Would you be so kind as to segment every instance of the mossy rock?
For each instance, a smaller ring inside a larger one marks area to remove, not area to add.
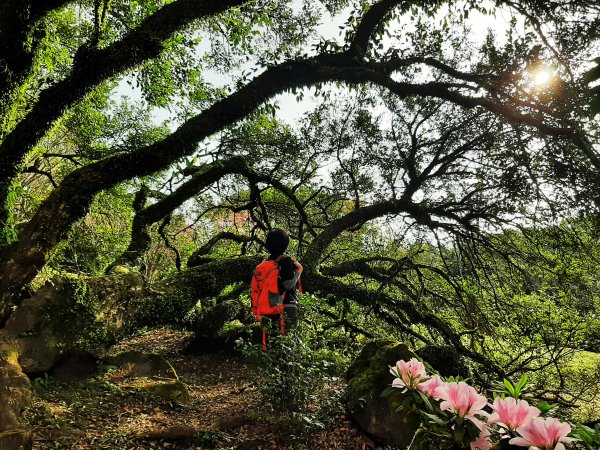
[[[161,380],[145,379],[136,379],[133,383],[121,386],[124,388],[129,388],[144,392],[147,392],[160,398],[170,403],[187,406],[191,403],[191,397],[186,385],[180,381],[175,380],[166,382]]]
[[[365,345],[359,355],[349,368],[347,374],[347,405],[353,418],[359,426],[380,444],[404,449],[408,447],[420,422],[418,415],[397,413],[392,410],[392,399],[388,397],[382,398],[381,394],[384,389],[392,384],[393,378],[389,371],[389,367],[394,365],[400,359],[408,360],[417,356],[404,344],[396,341],[382,339],[371,341]]]
[[[17,428],[0,432],[0,450],[32,450],[32,434],[31,430],[23,428]]]
[[[31,400],[30,383],[28,378],[22,371],[18,363],[18,349],[15,342],[0,334],[0,450],[32,449],[31,431],[19,424],[19,419],[24,408],[30,404]]]
[[[249,337],[252,333],[254,320],[249,310],[249,306],[239,299],[233,299],[219,302],[211,301],[202,302],[202,309],[192,326],[195,336],[188,346],[186,351],[190,353],[228,351],[234,350],[236,340],[243,337]]]
[[[19,363],[25,373],[32,374],[48,372],[60,358],[69,354],[94,351],[105,338],[105,327],[103,322],[98,320],[96,306],[88,299],[84,282],[80,280],[58,279],[52,283],[48,283],[23,302],[10,317],[2,331],[17,342],[19,351]]]
[[[464,378],[468,378],[471,374],[468,366],[465,361],[452,346],[436,345],[429,345],[431,346],[426,346],[416,351],[417,356],[443,377],[454,376],[460,375]]]
[[[18,420],[23,409],[28,406],[31,400],[30,384],[29,379],[23,372],[18,362],[18,349],[15,342],[0,336],[0,431],[8,430],[19,426]]]
[[[105,358],[105,362],[110,365],[119,367],[122,370],[129,376],[138,377],[143,377],[160,376],[173,378],[175,375],[174,370],[170,363],[164,358],[157,354],[147,354],[136,350],[132,350]]]

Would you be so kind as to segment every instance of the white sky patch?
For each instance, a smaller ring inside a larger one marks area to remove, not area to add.
[[[489,30],[493,30],[500,45],[506,40],[505,33],[509,26],[510,17],[507,10],[500,10],[496,17],[481,14],[477,11],[472,11],[470,17],[466,22],[471,31],[469,37],[472,41],[470,45],[481,45]],[[297,123],[299,117],[314,108],[318,101],[318,96],[314,95],[310,88],[304,88],[302,99],[298,99],[296,94],[284,93],[276,96],[274,100],[280,106],[276,116],[290,125]],[[310,49],[321,40],[336,41],[339,45],[343,44],[343,32],[340,28],[348,18],[351,12],[351,8],[347,8],[335,16],[331,16],[323,6],[321,23],[317,28],[317,38],[308,42],[306,47],[310,55]],[[202,75],[205,81],[215,87],[226,87],[231,85],[235,79],[243,73],[256,67],[254,62],[250,61],[241,66],[239,70],[229,74],[220,73],[214,70],[203,70]],[[126,96],[135,101],[143,101],[141,89],[130,82],[135,77],[131,75],[120,80],[119,84],[115,91],[116,96]],[[175,130],[181,123],[168,108],[152,107],[152,114],[153,122],[158,125],[166,121],[171,129]],[[399,24],[392,27],[392,37],[394,30],[398,31],[401,25],[407,30],[411,29],[411,12],[399,17]],[[202,39],[196,50],[203,55],[209,50],[209,39]],[[446,7],[440,11],[434,20],[441,23],[448,11]],[[386,37],[383,42],[386,47],[392,46],[397,42],[391,37]],[[424,81],[430,72],[426,70],[423,74]],[[297,8],[300,8],[301,2],[297,1]]]
[[[463,46],[476,51],[482,45],[490,30],[493,32],[498,45],[503,45],[506,41],[512,15],[508,10],[500,8],[495,16],[488,16],[472,10],[469,17],[465,22],[469,31],[467,38],[470,42],[463,42]],[[299,119],[318,104],[322,97],[314,93],[314,89],[306,88],[302,90],[303,98],[298,101],[297,94],[285,93],[277,96],[272,100],[278,104],[277,116],[280,120],[292,126],[298,125]],[[310,56],[312,46],[320,40],[329,40],[343,44],[343,34],[339,27],[345,23],[350,13],[350,8],[332,18],[323,7],[322,23],[317,29],[319,37],[307,44],[307,51]],[[239,71],[228,74],[223,74],[213,70],[203,70],[202,75],[205,81],[216,87],[224,87],[231,86],[236,78],[240,76],[243,71],[247,71],[255,67],[255,62],[251,61],[242,65]],[[157,125],[166,122],[173,131],[182,123],[169,108],[152,107],[152,120]],[[394,35],[393,31],[404,32],[411,29],[412,18],[408,12],[400,17],[398,26],[392,27],[392,37],[384,39],[384,46],[401,45],[402,35]],[[115,91],[116,97],[125,95],[135,101],[143,101],[141,88],[128,83],[126,79],[122,79]],[[547,71],[540,71],[533,76],[534,84],[541,85],[549,81],[552,75]],[[330,181],[330,166],[324,165],[319,173],[324,183]],[[420,82],[430,81],[434,72],[429,68],[424,68]],[[329,84],[322,89],[340,93],[345,92],[346,87],[336,88],[334,84]],[[196,51],[204,53],[208,50],[209,40],[204,38]],[[447,8],[439,12],[432,20],[439,23],[448,12]],[[414,201],[424,201],[426,194],[421,191],[414,195]],[[216,140],[206,140],[200,144],[201,149],[212,145]],[[524,30],[524,23],[522,19],[517,22],[519,28]],[[192,209],[188,202],[184,210],[188,211]],[[488,1],[483,5],[492,5]],[[379,115],[376,110],[373,115]]]

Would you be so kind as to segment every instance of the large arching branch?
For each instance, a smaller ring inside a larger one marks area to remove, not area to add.
[[[200,261],[202,257],[208,255],[214,246],[219,242],[225,240],[241,243],[258,242],[264,246],[264,243],[254,236],[239,235],[231,232],[222,231],[211,237],[208,242],[207,242],[191,255],[188,261],[188,267],[197,265],[197,261]]]
[[[310,292],[318,292],[332,295],[337,299],[346,298],[363,305],[382,305],[390,309],[396,309],[402,311],[413,323],[423,325],[437,332],[446,340],[461,354],[481,364],[501,378],[505,375],[503,370],[496,364],[484,356],[464,346],[459,335],[444,321],[431,313],[422,311],[410,301],[393,298],[383,293],[368,290],[349,285],[335,279],[315,273],[311,273],[303,278],[303,287]]]
[[[35,105],[4,139],[0,145],[0,199],[5,199],[11,182],[18,173],[25,156],[48,131],[57,119],[63,115],[67,109],[83,98],[96,86],[115,75],[157,56],[163,49],[164,42],[178,30],[197,19],[216,14],[242,4],[248,0],[224,0],[220,1],[200,0],[176,0],[145,19],[141,24],[118,41],[104,48],[84,46],[77,51],[70,76],[42,91]],[[0,227],[4,224],[7,218],[5,209],[0,204]]]
[[[471,97],[458,92],[452,85],[434,82],[421,84],[397,82],[389,75],[395,70],[413,61],[397,61],[393,64],[364,63],[356,60],[355,55],[345,52],[337,54],[323,54],[308,58],[285,62],[269,68],[243,87],[185,123],[168,137],[147,147],[108,158],[78,169],[67,176],[59,187],[53,191],[24,229],[20,241],[4,251],[0,258],[0,264],[5,269],[0,277],[0,305],[10,305],[12,296],[31,280],[45,263],[47,254],[66,234],[72,224],[85,214],[95,194],[102,190],[134,177],[148,175],[164,168],[179,158],[195,151],[196,143],[248,115],[267,100],[284,91],[330,81],[337,81],[353,84],[375,83],[387,88],[401,99],[411,96],[436,97],[469,108],[482,107],[502,116],[511,122],[528,124],[547,134],[570,137],[571,130],[549,125],[533,116],[525,115],[481,97]],[[320,253],[339,232],[330,228],[312,246],[310,264],[317,264]],[[412,205],[404,205],[402,200],[366,208],[383,209],[382,215],[394,213],[406,206],[413,217],[423,213]],[[354,212],[368,221],[374,210],[368,209]],[[359,224],[362,218],[358,217],[354,224]],[[343,224],[339,222],[333,227]]]
[[[357,27],[349,48],[349,53],[355,55],[360,58],[364,56],[375,29],[381,25],[383,19],[397,6],[401,3],[401,0],[382,0],[371,7],[363,16],[360,23]]]
[[[308,270],[315,270],[318,266],[324,252],[333,241],[337,237],[343,232],[357,226],[377,218],[389,215],[405,213],[420,224],[432,227],[448,227],[443,223],[435,220],[433,216],[440,216],[458,223],[468,229],[472,229],[470,221],[460,216],[453,211],[450,204],[430,205],[416,203],[407,198],[400,198],[383,201],[359,208],[335,220],[325,227],[322,231],[310,244],[303,259],[303,263]]]
[[[270,175],[259,174],[247,164],[243,157],[237,156],[224,160],[219,160],[197,169],[190,179],[177,188],[174,192],[168,195],[163,195],[159,201],[144,208],[135,209],[136,213],[133,220],[131,239],[127,250],[106,270],[110,272],[115,266],[124,264],[137,265],[140,258],[150,245],[150,237],[148,229],[152,224],[156,223],[172,213],[187,200],[197,194],[203,189],[213,184],[228,174],[239,174],[244,176],[253,184],[260,182],[268,183],[288,197],[296,207],[306,227],[314,236],[315,232],[309,222],[307,214],[303,206],[291,189],[283,183]],[[204,254],[200,249],[199,255]]]

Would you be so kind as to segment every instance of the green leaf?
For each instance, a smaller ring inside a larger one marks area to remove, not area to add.
[[[390,396],[394,394],[398,394],[400,392],[398,388],[390,386],[389,386],[385,388],[380,395],[382,397],[386,397]]]
[[[513,385],[509,380],[505,379],[503,381],[505,388],[510,395],[514,397],[515,395],[515,390]]]
[[[448,424],[448,421],[445,420],[434,414],[426,413],[425,412],[425,416],[427,416],[432,421],[437,424],[440,425],[444,426]]]
[[[433,411],[433,407],[428,397],[420,391],[417,391],[420,397],[427,408],[428,410]]]
[[[554,405],[549,403],[545,401],[541,401],[543,402],[539,402],[536,406],[541,411],[541,415],[543,416],[548,414],[551,410],[555,409],[557,405]]]
[[[520,392],[525,386],[528,380],[528,378],[526,374],[522,376],[516,386],[516,389],[517,393],[521,393]]]

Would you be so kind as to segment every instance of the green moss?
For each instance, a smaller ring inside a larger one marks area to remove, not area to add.
[[[62,280],[61,294],[43,306],[42,311],[43,320],[39,323],[39,327],[49,326],[55,336],[59,336],[65,349],[72,350],[86,350],[106,340],[107,332],[107,325],[100,317],[102,306],[99,300],[92,292],[85,277],[69,276]],[[35,335],[35,330],[31,330]]]
[[[220,337],[221,336],[227,336],[231,334],[234,334],[241,331],[246,327],[241,321],[237,320],[233,320],[225,323],[219,332]]]
[[[393,377],[389,371],[389,367],[394,365],[400,359],[409,359],[416,356],[408,348],[405,344],[393,340],[383,339],[378,339],[367,343],[356,360],[352,364],[348,370],[347,374],[348,388],[348,404],[351,409],[359,408],[372,398],[379,395],[385,388],[391,384]]]
[[[18,359],[19,353],[17,349],[11,346],[5,345],[0,346],[0,362],[3,362],[9,365],[18,365]]]

